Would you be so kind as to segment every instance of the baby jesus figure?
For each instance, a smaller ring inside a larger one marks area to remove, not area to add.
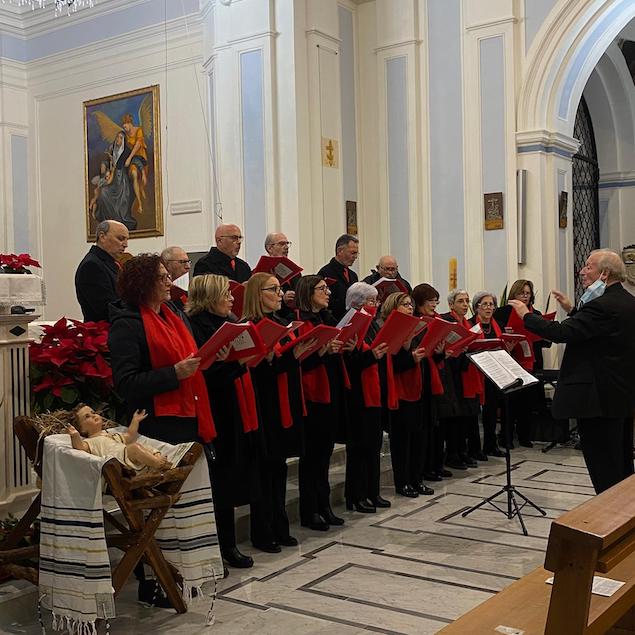
[[[104,430],[105,419],[88,406],[81,404],[73,410],[75,427],[71,424],[66,428],[71,438],[72,447],[77,450],[85,451],[97,456],[108,457],[114,457],[126,466],[137,471],[149,468],[157,470],[168,470],[173,466],[165,456],[137,442],[139,423],[148,416],[145,410],[135,411],[127,431],[122,433],[117,432],[110,434]]]

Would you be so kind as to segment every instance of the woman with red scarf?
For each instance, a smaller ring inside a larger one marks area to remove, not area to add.
[[[423,477],[426,453],[426,431],[423,410],[423,371],[421,363],[426,351],[418,346],[423,334],[413,340],[405,342],[399,352],[390,356],[388,363],[388,373],[393,372],[398,402],[398,407],[390,413],[389,431],[391,459],[396,493],[402,496],[414,498],[420,495],[432,495],[434,491],[423,483]],[[385,322],[392,311],[397,311],[412,316],[414,312],[414,302],[409,294],[397,292],[389,295],[382,304],[380,317]]]
[[[215,423],[211,412],[204,378],[198,368],[200,361],[194,354],[198,349],[184,315],[173,313],[169,306],[171,279],[160,257],[155,254],[143,254],[128,260],[119,274],[117,285],[120,299],[110,306],[111,327],[108,338],[115,389],[125,402],[129,418],[136,410],[144,409],[149,415],[140,423],[139,432],[143,435],[172,444],[198,440],[204,447],[209,460],[211,456],[211,443],[216,437]],[[139,599],[163,607],[171,606],[154,581],[143,581],[142,567],[138,567],[135,572],[140,579]]]
[[[347,509],[363,513],[374,513],[377,507],[384,508],[390,507],[391,503],[380,495],[380,454],[383,440],[382,417],[382,394],[380,378],[381,368],[388,346],[384,344],[370,348],[376,333],[370,327],[363,343],[344,356],[352,389],[348,391],[350,412],[350,433],[347,440],[346,451],[346,466],[345,495]],[[346,309],[363,309],[367,312],[374,314],[378,292],[376,288],[364,282],[355,282],[348,288],[346,295]]]
[[[530,413],[537,403],[544,400],[544,392],[541,383],[511,394],[509,399],[508,410],[511,420],[510,425],[515,426],[520,446],[532,448],[533,444],[530,438]],[[519,279],[512,284],[507,299],[521,300],[535,315],[543,315],[534,307],[535,299],[534,286],[531,280]],[[520,356],[516,355],[517,347],[511,353],[523,367],[531,373],[535,370],[543,370],[543,358],[542,349],[550,347],[552,343],[545,340],[538,340],[531,347],[529,357]],[[493,316],[499,327],[505,331],[513,332],[517,326],[523,323],[509,304],[497,309]],[[501,437],[501,444],[506,446],[506,440]],[[513,438],[513,426],[509,434]],[[514,448],[512,440],[509,447]]]
[[[348,380],[340,352],[344,350],[342,341],[333,339],[301,362],[302,380],[307,412],[305,420],[305,453],[299,462],[300,519],[303,526],[320,531],[327,531],[329,527],[342,525],[345,521],[333,513],[330,502],[329,465],[335,442],[345,440],[348,424],[348,416],[345,392]],[[316,274],[301,277],[296,288],[297,317],[305,323],[300,328],[300,334],[320,325],[336,326],[336,321],[328,310],[330,293],[326,280]],[[346,348],[350,350],[351,346],[347,343]]]
[[[258,396],[266,449],[261,468],[260,478],[262,490],[261,513],[251,517],[251,532],[254,545],[270,544],[277,552],[281,546],[295,546],[299,541],[289,533],[289,521],[286,511],[287,458],[303,456],[304,450],[304,422],[305,406],[302,388],[299,357],[313,344],[309,341],[287,348],[294,338],[294,334],[290,333],[251,371]],[[278,279],[268,273],[256,273],[247,281],[244,299],[243,320],[249,320],[256,324],[264,319],[286,326],[290,321],[279,316],[283,295]]]
[[[483,453],[487,456],[504,457],[505,453],[498,447],[496,433],[497,413],[500,405],[499,392],[491,380],[484,378],[484,402],[482,406],[483,441]],[[484,339],[491,339],[500,338],[502,334],[501,328],[492,317],[497,306],[497,300],[495,295],[488,291],[480,291],[473,296],[472,305],[474,315],[469,321],[471,325],[480,324]],[[481,449],[476,444],[476,440],[472,440],[472,448],[468,448],[470,457],[475,455],[476,448]],[[468,434],[468,443],[470,443],[470,438]]]
[[[259,464],[262,452],[262,439],[255,395],[249,370],[242,361],[224,361],[229,351],[225,348],[220,359],[212,364],[204,373],[218,434],[215,442],[216,458],[212,465],[212,473],[220,551],[225,562],[232,567],[247,568],[253,566],[253,559],[241,553],[236,546],[234,518],[234,507],[250,503],[252,515],[258,515],[261,496],[259,477]],[[190,283],[186,311],[191,323],[195,339],[200,348],[230,317],[233,300],[230,290],[228,278],[211,273],[194,277]],[[261,544],[260,548],[267,551],[277,551],[272,544]]]
[[[423,407],[424,429],[428,431],[428,436],[424,461],[424,480],[429,481],[439,481],[452,476],[452,472],[444,468],[444,436],[439,422],[438,411],[439,402],[444,399],[444,390],[442,380],[442,375],[445,371],[445,357],[442,344],[437,351],[422,360],[423,374]],[[439,301],[439,292],[433,287],[425,282],[416,286],[413,290],[411,296],[415,304],[414,315],[421,316],[434,317],[438,315],[436,311]]]
[[[464,470],[468,467],[476,467],[477,463],[474,457],[468,456],[466,440],[470,426],[474,424],[474,417],[478,416],[480,408],[480,400],[484,391],[482,375],[463,353],[455,358],[447,358],[445,364],[449,371],[447,378],[451,381],[454,394],[452,400],[447,400],[441,416],[444,420],[443,424],[446,435],[446,465],[455,469]],[[449,312],[440,316],[444,320],[461,324],[469,330],[472,326],[465,317],[469,308],[469,295],[466,290],[456,289],[449,293],[448,300]]]

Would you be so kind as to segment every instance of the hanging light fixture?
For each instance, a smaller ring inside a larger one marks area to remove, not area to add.
[[[59,15],[64,12],[65,12],[69,15],[84,7],[93,7],[94,1],[92,0],[53,0],[55,7],[55,15]],[[9,3],[20,7],[27,6],[32,10],[39,8],[44,8],[47,4],[47,0],[2,0],[3,4]]]

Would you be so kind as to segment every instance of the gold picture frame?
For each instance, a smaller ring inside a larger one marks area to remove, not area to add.
[[[101,220],[116,220],[123,223],[128,227],[131,239],[163,235],[163,214],[160,129],[160,97],[158,84],[83,102],[84,142],[84,169],[86,232],[87,242],[95,241],[95,227]]]
[[[503,196],[503,192],[498,192],[494,193],[488,193],[484,194],[484,226],[485,230],[498,230],[504,228],[504,217]]]

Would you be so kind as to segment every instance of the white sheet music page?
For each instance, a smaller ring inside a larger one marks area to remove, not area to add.
[[[494,351],[485,351],[475,354],[469,356],[476,366],[495,383],[499,389],[503,389],[514,383],[517,379],[521,379],[524,387],[538,382],[538,379],[529,373],[521,366],[504,350],[498,350]]]

